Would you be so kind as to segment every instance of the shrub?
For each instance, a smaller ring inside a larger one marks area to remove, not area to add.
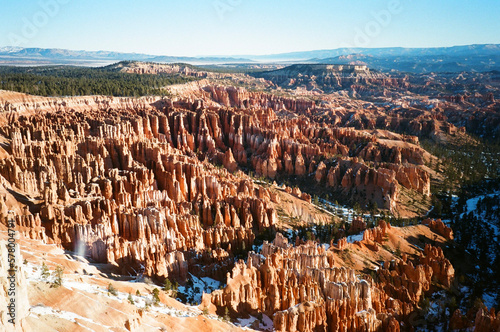
[[[110,283],[109,282],[107,290],[109,294],[116,296],[118,295],[118,293],[117,289]]]
[[[164,284],[163,290],[167,291],[172,289],[173,284],[172,283],[168,278],[166,278]]]
[[[49,269],[44,262],[42,265],[41,275],[43,279],[47,279],[50,275]]]
[[[401,251],[401,244],[399,241],[396,249],[395,254],[397,257],[401,257],[402,252]]]
[[[224,313],[223,320],[227,322],[231,320],[230,319],[229,311],[228,307],[226,307]]]
[[[159,289],[157,288],[155,288],[152,293],[153,295],[153,303],[154,305],[158,305],[160,302],[159,293]]]
[[[64,269],[60,266],[57,266],[57,267],[53,273],[52,274],[54,280],[52,284],[53,287],[60,287],[62,284],[62,277],[64,273]]]
[[[423,295],[420,302],[420,306],[423,311],[428,311],[430,307],[430,300],[424,296]]]
[[[176,297],[177,297],[178,288],[178,284],[177,282],[173,282],[173,283],[167,278],[165,279],[165,283],[163,289],[163,290],[167,292],[170,292],[170,296],[175,298]]]
[[[208,307],[205,306],[202,310],[202,314],[204,315],[208,315],[209,313]]]

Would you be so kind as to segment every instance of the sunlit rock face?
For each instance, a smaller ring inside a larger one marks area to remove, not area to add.
[[[311,242],[296,246],[291,245],[280,233],[272,243],[265,242],[262,248],[261,254],[249,253],[247,263],[239,261],[227,277],[227,285],[224,289],[213,292],[210,296],[211,300],[216,306],[229,308],[236,312],[254,314],[261,311],[274,319],[274,328],[278,331],[400,331],[400,321],[406,321],[417,307],[424,292],[428,290],[433,279],[449,288],[454,275],[454,270],[449,261],[444,257],[441,249],[427,245],[420,258],[412,261],[404,253],[401,259],[384,263],[382,268],[377,271],[375,278],[361,279],[353,268],[338,267],[338,250],[343,251],[349,246],[366,246],[373,249],[373,242],[384,243],[386,237],[392,233],[392,226],[382,221],[378,227],[366,230],[362,241],[357,244],[344,244],[332,250]]]

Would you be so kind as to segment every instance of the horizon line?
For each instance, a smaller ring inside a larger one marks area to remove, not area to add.
[[[362,50],[385,49],[432,49],[449,48],[473,46],[500,46],[500,43],[476,43],[472,44],[468,44],[448,46],[413,47],[395,46],[371,47],[341,47],[333,48],[313,49],[298,51],[292,51],[261,54],[219,54],[195,55],[193,56],[185,55],[155,54],[146,53],[135,51],[114,51],[101,49],[101,50],[72,49],[57,47],[40,47],[32,46],[28,47],[7,45],[5,46],[0,46],[0,49],[12,48],[13,49],[30,49],[53,50],[60,50],[76,52],[90,52],[97,53],[102,52],[124,54],[146,55],[147,56],[161,57],[163,56],[168,57],[191,58],[208,58],[212,57],[219,58],[238,58],[243,59],[248,56],[253,57],[260,57],[295,54],[301,53],[314,52],[329,51],[345,49],[348,50]]]

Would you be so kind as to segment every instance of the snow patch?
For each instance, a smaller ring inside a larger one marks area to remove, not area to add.
[[[213,291],[221,288],[222,283],[212,278],[206,277],[199,278],[189,273],[192,284],[193,285],[179,286],[177,291],[187,296],[189,302],[201,303],[203,293],[209,294]]]
[[[362,241],[363,239],[363,237],[364,231],[359,234],[353,235],[347,237],[347,242],[350,243],[354,243],[356,241]]]

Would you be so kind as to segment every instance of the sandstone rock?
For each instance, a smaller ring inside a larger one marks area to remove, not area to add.
[[[446,238],[448,240],[453,240],[453,232],[451,228],[447,226],[439,219],[435,220],[427,218],[428,219],[423,220],[421,224],[428,225],[430,229]]]
[[[227,287],[211,294],[211,302],[218,307],[228,307],[249,313],[258,311],[274,317],[274,328],[278,331],[354,330],[359,331],[399,331],[398,317],[407,316],[416,308],[423,293],[429,289],[434,269],[423,261],[419,266],[417,262],[410,262],[408,257],[393,263],[386,263],[378,272],[378,282],[357,279],[354,270],[334,267],[333,251],[327,251],[322,247],[310,242],[293,247],[279,232],[273,243],[264,242],[261,255],[249,253],[247,265],[242,261],[238,262],[227,280]],[[380,232],[391,232],[390,225],[383,222],[379,225]],[[344,238],[338,242],[338,249],[342,250],[347,243]],[[428,261],[437,260],[430,247]]]
[[[482,332],[491,331],[500,331],[500,313],[495,313],[495,309],[493,307],[490,311],[480,308],[475,317],[474,331]]]
[[[220,249],[230,251],[250,247],[255,237],[253,229],[263,230],[277,222],[268,191],[254,189],[254,185],[246,178],[238,178],[223,169],[219,169],[192,156],[195,150],[205,153],[233,173],[238,167],[232,151],[239,151],[239,160],[244,162],[240,147],[235,149],[225,146],[222,139],[226,126],[221,121],[221,114],[206,110],[198,113],[177,109],[159,110],[143,99],[144,104],[122,107],[119,101],[114,109],[87,106],[88,112],[63,112],[60,118],[53,117],[52,109],[31,114],[15,123],[17,130],[11,131],[14,156],[0,159],[0,174],[27,194],[44,201],[39,214],[16,216],[21,230],[28,237],[62,245],[69,250],[79,250],[96,261],[113,263],[132,273],[142,265],[146,275],[175,278],[182,282],[186,277],[191,264],[198,265],[198,261],[185,257],[192,250],[203,251]],[[218,273],[215,264],[223,266],[231,260],[228,254],[209,264],[214,264],[213,273]]]
[[[235,160],[231,149],[228,149],[225,154],[224,161],[223,163],[227,170],[232,173],[235,172],[238,166],[237,165],[236,160]]]
[[[366,224],[361,217],[356,217],[352,219],[351,225],[349,231],[350,234],[355,234],[360,233],[360,232],[365,230],[366,228]]]

